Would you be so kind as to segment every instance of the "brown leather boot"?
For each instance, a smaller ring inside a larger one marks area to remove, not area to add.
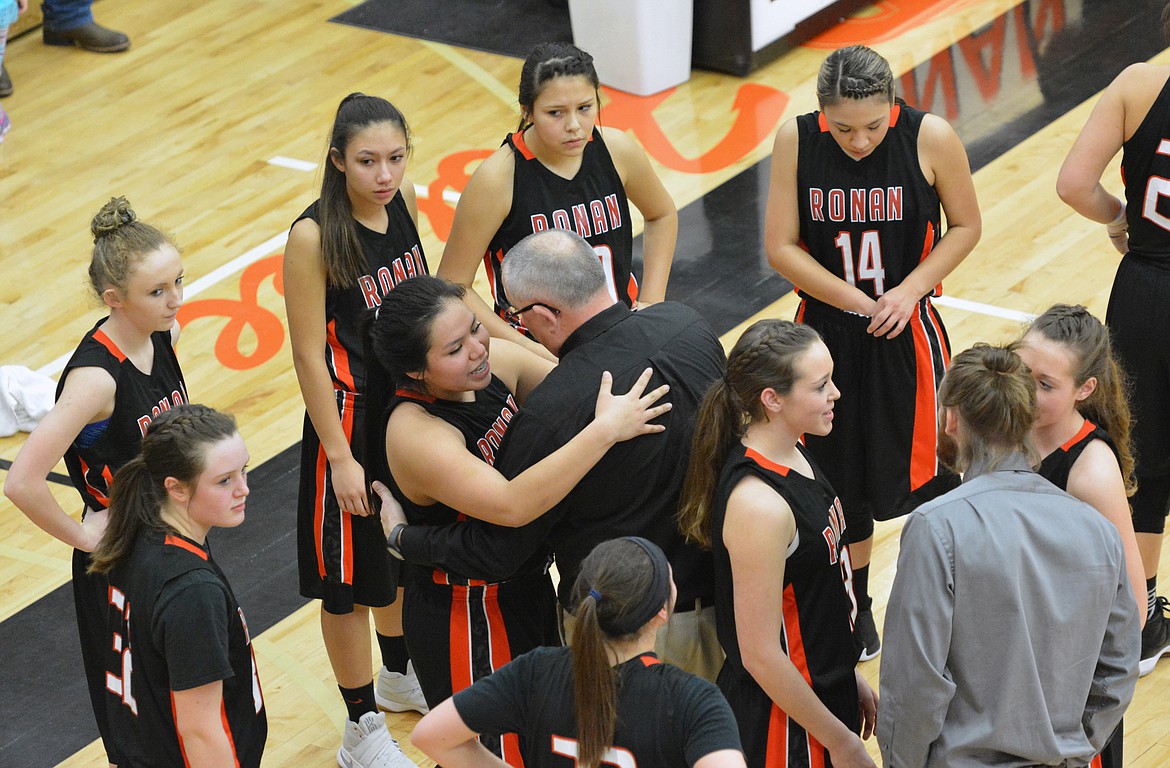
[[[130,47],[130,41],[127,35],[101,26],[94,22],[79,27],[62,31],[53,31],[43,27],[43,42],[48,45],[61,46],[68,46],[77,45],[88,51],[103,53],[110,53],[124,51]]]

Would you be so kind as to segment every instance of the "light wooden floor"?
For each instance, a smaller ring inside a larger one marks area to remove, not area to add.
[[[102,0],[96,8],[99,19],[131,34],[133,49],[111,57],[42,46],[36,34],[11,42],[6,59],[18,91],[3,103],[15,125],[0,152],[0,295],[5,332],[0,341],[0,362],[51,370],[101,314],[85,289],[89,218],[111,194],[126,194],[144,218],[171,231],[183,249],[189,288],[181,353],[192,397],[236,413],[256,466],[298,440],[302,412],[285,337],[282,302],[275,284],[281,235],[319,188],[319,175],[268,164],[275,155],[319,163],[337,102],[356,89],[389,97],[410,119],[416,142],[408,175],[424,188],[422,232],[432,266],[437,265],[453,207],[441,194],[462,190],[468,172],[515,124],[519,60],[324,23],[355,3],[347,0],[209,0],[205,2]],[[1056,169],[1091,108],[1090,101],[976,174],[984,218],[983,242],[947,282],[947,295],[1023,312],[1038,312],[1057,300],[1085,303],[1102,316],[1116,261],[1100,227],[1076,217],[1053,194]],[[813,81],[825,49],[800,48],[744,80],[699,71],[649,114],[641,101],[612,102],[603,117],[642,140],[680,209],[767,155],[779,120],[815,108]],[[270,713],[266,766],[333,766],[342,710],[323,650],[313,607],[298,612],[255,640]],[[867,16],[837,30],[835,39],[886,29],[876,44],[900,73],[1012,9],[1012,0],[947,0],[934,4],[886,0]],[[68,553],[0,498],[0,621],[67,581]],[[1170,681],[1170,663],[1139,683],[1137,698],[1126,719],[1128,765],[1146,768],[1170,765],[1170,706],[1160,688]],[[981,313],[943,307],[956,352],[979,340],[1003,341],[1015,336],[1019,323]],[[879,524],[871,588],[879,617],[884,611],[897,551],[897,523]],[[77,754],[67,765],[101,765],[96,743]],[[251,252],[260,259],[217,278],[214,271]],[[414,715],[391,716],[391,727],[407,741]],[[14,458],[23,437],[0,439],[0,458]],[[761,314],[791,316],[793,303],[789,296]],[[74,491],[58,491],[67,510],[76,506]],[[879,661],[863,667],[876,685]],[[1163,559],[1162,581],[1170,584],[1170,560]]]

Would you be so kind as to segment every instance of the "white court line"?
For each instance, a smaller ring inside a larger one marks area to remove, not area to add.
[[[272,165],[307,172],[317,169],[317,163],[283,156],[276,156],[266,161]]]
[[[930,299],[935,304],[1015,321],[1025,323],[1035,319],[1036,315],[958,298],[951,296],[943,296]]]
[[[276,156],[266,162],[273,165],[306,172],[312,171],[317,168],[317,164],[311,162],[283,156]],[[458,203],[461,194],[452,190],[443,190],[442,197],[444,201],[454,204]],[[429,200],[429,191],[427,187],[419,184],[414,184],[415,195]]]
[[[235,273],[284,246],[287,240],[287,232],[282,232],[207,274],[186,286],[184,290],[184,299],[188,300]],[[69,352],[36,371],[41,374],[52,377],[61,372],[73,353]]]

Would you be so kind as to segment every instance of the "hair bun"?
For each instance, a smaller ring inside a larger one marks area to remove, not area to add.
[[[137,221],[137,216],[127,199],[123,196],[111,198],[94,217],[91,223],[91,232],[94,238],[95,242],[100,238],[113,232],[122,227]]]

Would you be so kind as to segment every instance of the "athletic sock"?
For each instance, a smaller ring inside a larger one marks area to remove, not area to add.
[[[870,565],[857,568],[853,571],[853,583],[854,593],[857,600],[859,611],[865,611],[870,609],[872,604],[872,600],[868,592],[868,580]]]
[[[1147,608],[1147,618],[1153,617],[1157,604],[1157,594],[1156,590],[1157,576],[1155,576],[1146,580],[1148,605]]]
[[[386,636],[376,632],[377,639],[381,652],[383,663],[387,670],[403,674],[407,673],[407,665],[409,658],[404,636]]]
[[[350,721],[358,723],[363,715],[370,712],[378,712],[374,696],[374,686],[372,681],[363,686],[351,689],[338,686],[340,692],[346,705]]]

